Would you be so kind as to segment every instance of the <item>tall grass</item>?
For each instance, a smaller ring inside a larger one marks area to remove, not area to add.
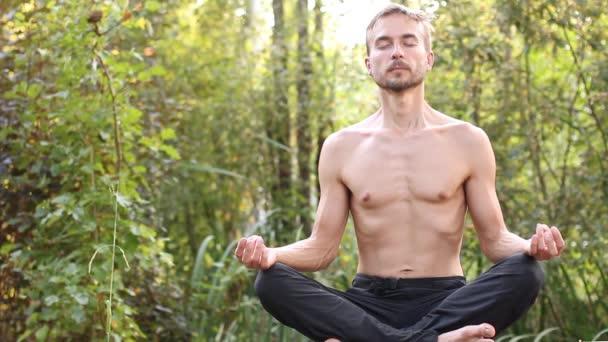
[[[105,302],[106,306],[106,316],[105,320],[106,324],[105,328],[106,336],[106,341],[109,342],[112,335],[112,323],[113,317],[112,312],[112,308],[114,289],[115,268],[116,250],[118,248],[122,254],[123,259],[128,270],[130,267],[124,251],[121,247],[116,244],[117,238],[117,231],[119,216],[118,206],[119,204],[119,194],[117,189],[111,188],[110,190],[112,194],[114,207],[114,220],[113,227],[112,244],[103,246],[96,249],[89,262],[88,267],[88,273],[91,273],[92,265],[93,262],[98,253],[107,248],[111,250],[110,272],[109,283],[109,290],[108,298]]]

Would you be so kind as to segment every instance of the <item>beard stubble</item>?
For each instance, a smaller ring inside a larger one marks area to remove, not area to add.
[[[389,90],[393,92],[402,92],[412,88],[416,87],[422,83],[426,74],[422,71],[415,71],[408,69],[403,72],[409,71],[411,73],[410,77],[400,78],[395,78],[387,77],[379,78],[373,77],[374,81],[380,88],[385,90]]]

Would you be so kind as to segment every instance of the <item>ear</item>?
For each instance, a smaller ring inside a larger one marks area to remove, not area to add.
[[[434,64],[434,55],[433,51],[429,51],[427,54],[427,60],[428,70],[430,71],[432,68]]]
[[[371,76],[372,75],[370,59],[369,60],[369,56],[366,56],[364,61],[365,63],[365,65],[369,75]]]

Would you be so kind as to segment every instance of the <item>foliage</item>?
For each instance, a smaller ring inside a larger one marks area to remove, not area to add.
[[[131,19],[133,9],[111,4],[98,6],[104,18],[94,23],[93,13],[75,3],[14,3],[2,18],[6,23],[3,65],[9,70],[3,100],[2,159],[6,170],[2,195],[3,219],[3,271],[20,281],[10,294],[21,302],[9,322],[22,315],[25,329],[8,330],[6,339],[34,337],[39,340],[105,336],[105,321],[110,319],[114,334],[130,341],[145,337],[136,321],[138,288],[155,283],[154,278],[142,283],[135,275],[145,273],[159,277],[171,263],[171,256],[163,252],[163,241],[152,226],[148,215],[153,209],[143,195],[150,194],[149,181],[154,179],[148,168],[163,168],[164,159],[180,157],[168,141],[176,136],[170,128],[145,126],[136,89],[163,73],[163,68],[154,66],[141,55],[142,47],[128,42],[129,35],[122,33],[123,26],[136,32],[129,20],[145,22],[145,8],[138,11]],[[133,267],[127,273],[121,261],[112,266],[108,245],[112,245],[115,215],[114,197],[120,207],[120,235],[118,243]],[[118,271],[114,285],[115,310],[110,311],[110,275],[115,267]],[[96,250],[100,251],[91,272],[87,272],[88,261]]]
[[[318,194],[314,169],[322,141],[329,133],[369,115],[379,103],[363,68],[364,45],[343,45],[330,25],[339,18],[332,10],[339,1],[248,0],[77,2],[70,1],[10,0],[0,4],[0,78],[0,261],[0,340],[96,340],[106,337],[108,304],[112,304],[111,329],[114,340],[220,341],[303,340],[298,334],[275,321],[262,310],[252,290],[253,275],[231,257],[235,242],[243,235],[260,234],[273,246],[305,237]],[[592,339],[602,337],[608,324],[608,284],[605,227],[608,218],[608,117],[606,111],[608,19],[599,1],[487,0],[479,1],[409,1],[410,5],[436,10],[434,44],[436,64],[427,78],[427,100],[438,110],[482,127],[492,139],[498,167],[497,186],[504,215],[511,230],[527,238],[538,221],[559,225],[568,244],[564,257],[545,264],[547,282],[533,310],[499,339],[504,341]],[[356,243],[350,222],[338,257],[328,271],[310,275],[322,282],[345,290],[356,271]],[[473,229],[466,229],[462,258],[465,274],[470,280],[490,266],[480,253]],[[112,253],[114,223],[117,218],[116,251]],[[113,270],[113,303],[108,303]],[[274,25],[282,13],[283,25]]]

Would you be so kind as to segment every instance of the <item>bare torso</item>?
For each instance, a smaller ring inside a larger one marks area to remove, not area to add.
[[[435,112],[434,122],[423,129],[406,134],[395,130],[377,127],[372,117],[341,132],[344,151],[346,155],[341,172],[342,183],[350,190],[349,206],[354,220],[359,252],[358,273],[386,277],[411,278],[463,275],[459,258],[466,207],[464,187],[468,172],[465,144],[460,143],[460,137],[468,131],[470,125]]]

